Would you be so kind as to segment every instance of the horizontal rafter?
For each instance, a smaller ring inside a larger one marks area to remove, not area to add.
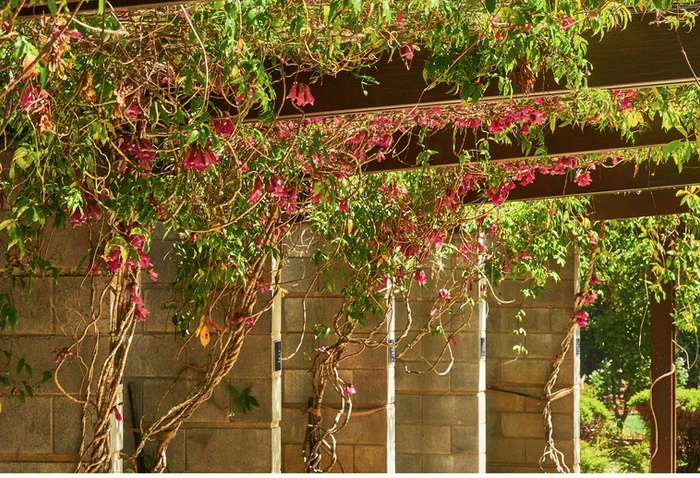
[[[613,220],[654,216],[669,215],[689,212],[689,207],[681,202],[682,197],[677,196],[678,188],[650,191],[646,190],[630,193],[622,193],[600,194],[592,196],[589,219],[594,220]]]
[[[685,139],[678,130],[664,131],[661,125],[661,121],[657,119],[651,123],[649,129],[636,135],[634,143],[624,140],[619,131],[609,130],[600,131],[588,125],[584,128],[569,126],[557,128],[554,132],[545,132],[545,144],[548,156],[560,156],[602,152],[647,147],[662,146],[672,141]],[[424,140],[425,148],[437,152],[430,160],[431,166],[448,166],[458,164],[460,151],[475,151],[477,142],[489,138],[485,133],[470,131],[455,131],[449,128],[434,133]],[[385,160],[379,163],[375,162],[368,164],[367,171],[375,172],[412,169],[416,167],[416,158],[424,149],[418,142],[416,138],[409,135],[397,135],[396,153],[387,156]],[[489,149],[491,159],[499,161],[524,159],[533,156],[534,150],[528,155],[524,153],[519,142],[515,141],[512,145],[491,143]]]
[[[680,188],[700,184],[700,160],[695,156],[679,173],[676,163],[671,160],[658,165],[648,162],[638,165],[628,162],[624,162],[614,166],[605,167],[599,166],[591,173],[592,183],[585,187],[578,186],[566,175],[545,175],[537,172],[534,182],[525,186],[518,186],[509,193],[508,200],[522,200],[526,201],[551,198],[642,191],[652,192]],[[478,202],[482,200],[479,192],[472,192],[465,196],[465,202]]]

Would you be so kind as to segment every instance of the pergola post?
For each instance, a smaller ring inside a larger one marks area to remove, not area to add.
[[[672,316],[675,292],[675,285],[671,281],[662,285],[665,296],[660,302],[652,301],[651,308],[651,332],[652,336],[651,351],[651,378],[652,382],[650,404],[655,421],[651,435],[651,473],[674,473],[676,466],[676,425],[675,402],[676,395],[675,352],[675,326]]]

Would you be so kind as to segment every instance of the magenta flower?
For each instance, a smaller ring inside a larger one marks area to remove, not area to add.
[[[225,117],[217,120],[214,123],[214,128],[216,135],[220,137],[225,136],[229,136],[234,133],[235,128],[233,123],[229,117]]]
[[[449,335],[447,339],[447,342],[451,345],[456,345],[457,343],[456,339],[453,335]]]
[[[574,319],[575,319],[578,326],[581,327],[586,327],[588,324],[588,319],[589,315],[586,311],[580,310],[578,310],[574,315]]]
[[[601,284],[601,280],[595,275],[593,275],[590,282],[593,285],[597,285]]]
[[[400,29],[404,28],[404,24],[403,22],[404,16],[404,12],[402,11],[400,11],[398,17],[397,15],[396,23],[398,28]]]
[[[116,420],[116,421],[120,422],[124,419],[123,418],[116,405],[111,408],[109,413],[114,415]]]
[[[340,202],[338,209],[342,212],[348,212],[349,210],[349,206],[348,201],[344,200]]]
[[[310,88],[306,84],[294,82],[291,88],[289,93],[286,98],[291,100],[294,105],[301,107],[309,105],[313,106],[315,99],[311,93]]]
[[[261,199],[263,195],[263,190],[262,192],[263,186],[261,181],[258,177],[256,179],[253,190],[250,195],[249,197],[249,201],[252,205],[256,203]]]
[[[343,394],[348,397],[353,395],[356,394],[356,390],[353,384],[345,384],[343,388]]]
[[[183,161],[183,166],[185,170],[196,169],[194,170],[202,171],[206,170],[211,165],[215,165],[220,163],[218,157],[207,147],[203,148],[197,147],[191,147],[185,154]]]
[[[244,323],[245,328],[249,330],[252,329],[255,324],[255,319],[252,317],[250,317],[245,320],[245,325]]]
[[[438,293],[438,299],[442,300],[446,299],[449,300],[450,298],[450,292],[446,289],[440,289]]]
[[[571,25],[575,23],[575,21],[573,18],[567,17],[563,19],[562,18],[561,25],[564,30],[568,29]]]
[[[414,276],[414,280],[420,284],[422,285],[426,283],[427,281],[426,273],[422,269],[418,269],[420,270],[417,270]]]
[[[32,87],[28,87],[23,90],[20,99],[20,105],[28,114],[37,108],[39,102],[48,98],[48,92],[45,90],[38,91],[40,89]]]
[[[142,298],[133,286],[129,286],[129,291],[131,299],[135,306],[135,318],[140,321],[145,321],[150,311],[146,309]]]
[[[574,181],[577,185],[581,187],[585,187],[591,184],[592,180],[589,171],[577,171]]]
[[[106,261],[106,267],[111,273],[115,273],[120,271],[124,267],[120,246],[115,248],[111,249],[107,256]]]

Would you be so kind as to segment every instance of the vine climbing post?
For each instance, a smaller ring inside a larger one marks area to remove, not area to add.
[[[676,466],[676,422],[675,405],[676,385],[675,362],[675,324],[672,316],[675,292],[675,284],[667,281],[663,286],[664,298],[659,301],[652,300],[651,309],[651,376],[652,386],[650,403],[655,426],[651,434],[651,473],[674,473]]]

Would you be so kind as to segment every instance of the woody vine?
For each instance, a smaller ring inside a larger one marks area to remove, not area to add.
[[[156,442],[152,472],[165,471],[168,445],[183,424],[207,399],[235,365],[247,336],[283,289],[270,263],[284,264],[290,231],[300,223],[307,223],[323,245],[314,259],[319,269],[346,270],[343,307],[321,334],[331,339],[313,358],[314,401],[311,410],[318,418],[306,451],[307,471],[328,471],[336,461],[334,437],[350,419],[354,388],[337,374],[351,344],[365,348],[396,347],[399,362],[423,337],[440,336],[446,341],[440,360],[412,373],[448,373],[456,335],[469,321],[472,305],[508,273],[532,278],[541,285],[553,272],[545,265],[551,259],[561,260],[572,241],[590,236],[582,201],[555,201],[519,215],[517,207],[504,204],[510,190],[543,175],[567,175],[580,186],[591,184],[590,170],[627,161],[687,161],[695,150],[693,141],[678,142],[667,148],[547,159],[544,141],[546,132],[568,124],[615,130],[630,138],[644,130],[655,116],[693,140],[697,132],[696,86],[617,91],[582,90],[587,69],[583,36],[626,24],[631,14],[625,3],[563,1],[552,7],[546,2],[423,3],[417,2],[224,2],[144,11],[77,16],[66,12],[64,3],[48,2],[55,14],[41,19],[20,20],[24,0],[12,0],[3,7],[0,40],[0,120],[3,145],[2,200],[9,214],[0,227],[6,234],[2,273],[8,278],[53,277],[60,282],[62,271],[45,259],[47,231],[56,227],[90,229],[90,244],[80,271],[90,280],[93,299],[81,322],[74,324],[71,344],[55,352],[56,368],[50,376],[61,391],[84,407],[79,472],[111,471],[113,464],[108,433],[120,414],[116,397],[130,356],[135,328],[149,317],[140,289],[142,281],[158,279],[148,251],[153,238],[164,231],[176,239],[174,253],[178,266],[174,320],[184,348],[196,340],[210,353],[184,400],[142,427],[142,436],[131,462],[151,440]],[[443,82],[453,85],[463,104],[451,107],[411,108],[387,113],[308,117],[303,108],[315,104],[314,87],[323,76],[349,70],[371,84],[366,68],[393,55],[409,69],[418,48],[432,51],[424,72],[429,86]],[[459,166],[430,169],[431,150],[425,146],[412,172],[368,174],[367,165],[401,153],[406,140],[423,144],[430,134],[444,129],[489,135],[473,150],[461,151]],[[487,103],[479,100],[488,84],[497,84],[502,92],[531,91],[538,77],[549,71],[573,90],[567,95]],[[409,326],[390,342],[384,319],[367,330],[365,319],[369,314],[388,317],[394,295],[409,309]],[[410,313],[411,288],[423,285],[430,274],[435,279],[439,297],[429,318]],[[671,27],[694,24],[694,12],[655,2],[639,4]],[[519,142],[532,159],[498,163],[489,161],[488,148],[495,142]],[[87,383],[77,398],[66,392],[61,381],[62,368],[81,360]],[[34,389],[16,373],[3,375],[4,397],[24,400]],[[332,389],[343,398],[329,425],[321,413],[326,392]],[[13,329],[23,314],[6,298],[0,325]],[[300,111],[295,119],[277,117],[284,101]],[[100,334],[109,336],[107,345],[89,341]],[[408,341],[409,328],[418,324],[419,334]],[[464,202],[468,194],[477,194],[479,201]],[[20,359],[8,353],[8,365]]]

